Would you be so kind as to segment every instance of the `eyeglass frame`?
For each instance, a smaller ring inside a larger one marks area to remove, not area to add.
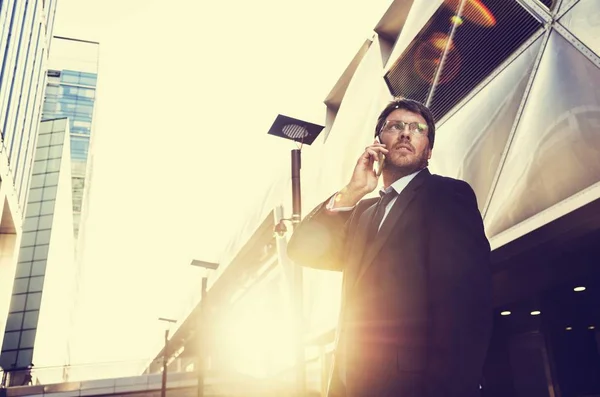
[[[406,122],[402,120],[386,120],[378,134],[380,135],[385,132],[388,133],[393,131],[390,129],[385,130],[388,124],[396,124],[400,126],[400,129],[394,131],[397,132],[402,132],[406,131],[406,127],[409,126],[408,130],[411,136],[415,136],[414,135],[427,137],[429,135],[425,133],[429,130],[427,124],[418,122]]]

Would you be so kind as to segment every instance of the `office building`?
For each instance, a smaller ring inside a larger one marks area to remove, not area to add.
[[[48,79],[41,116],[42,120],[25,221],[23,237],[0,362],[0,366],[10,373],[7,384],[18,384],[25,375],[28,360],[36,365],[35,375],[38,381],[44,382],[64,380],[68,375],[66,368],[69,362],[69,338],[72,331],[81,261],[77,257],[77,245],[82,243],[80,228],[86,192],[90,189],[85,183],[90,164],[89,158],[90,140],[97,79],[98,43],[58,37],[52,40],[53,52],[49,60]],[[67,223],[71,226],[67,234],[65,227]]]
[[[374,121],[382,108],[394,96],[404,96],[427,103],[437,118],[436,142],[430,166],[432,172],[466,180],[474,188],[492,249],[492,268],[494,279],[495,329],[481,384],[485,396],[575,396],[600,394],[600,271],[598,267],[600,232],[600,49],[599,33],[600,3],[594,0],[395,0],[374,29],[374,36],[362,45],[326,99],[326,133],[303,152],[302,175],[302,203],[305,214],[348,181],[358,155],[372,142]],[[284,239],[273,240],[273,226],[285,214],[290,219],[292,199],[288,184],[275,183],[232,241],[208,293],[215,339],[210,342],[213,368],[294,381],[289,321],[289,288]],[[308,389],[321,393],[325,389],[331,360],[341,284],[340,275],[305,269],[305,331]],[[197,336],[199,309],[196,305],[175,332],[169,355],[191,358],[198,354]]]
[[[86,179],[88,168],[91,138],[93,130],[93,114],[96,95],[99,55],[99,43],[88,41],[62,37],[53,37],[53,50],[50,60],[48,72],[48,81],[42,113],[42,120],[68,117],[70,125],[70,135],[72,174],[74,232],[75,238],[79,236],[83,206],[86,188]]]
[[[67,345],[75,295],[75,262],[74,237],[72,231],[72,218],[71,171],[68,118],[41,121],[31,180],[31,184],[10,307],[0,358],[0,364],[8,374],[7,385],[21,385],[28,368],[33,363],[37,369],[35,380],[44,383],[63,381],[63,366],[68,363]]]
[[[17,255],[21,237],[22,225],[27,199],[35,147],[45,89],[47,64],[56,6],[56,0],[42,1],[29,1],[7,0],[0,3],[0,133],[2,140],[0,150],[0,206],[2,215],[0,221],[0,334],[4,332],[16,266]]]

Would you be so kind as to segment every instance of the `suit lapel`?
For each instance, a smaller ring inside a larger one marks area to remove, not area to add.
[[[371,205],[361,213],[356,227],[356,231],[351,241],[351,243],[347,248],[349,251],[347,258],[346,268],[344,276],[344,280],[342,288],[342,294],[343,298],[342,303],[342,313],[346,303],[346,290],[353,285],[360,266],[361,260],[364,255],[367,239],[367,234],[369,225],[374,213],[377,201],[373,199]]]
[[[377,235],[370,245],[366,249],[360,263],[360,268],[354,282],[357,282],[363,276],[366,271],[372,264],[374,259],[389,238],[392,231],[397,224],[402,221],[401,217],[412,201],[415,197],[418,190],[426,179],[431,175],[427,169],[424,169],[408,184],[397,198],[393,206],[388,215],[385,219]],[[366,235],[361,247],[365,249]],[[365,227],[365,234],[367,229],[367,225],[361,225]]]
[[[373,217],[377,202],[373,200],[373,204],[362,213],[360,217],[354,238],[352,240],[352,245],[348,248],[350,248],[349,256],[348,269],[356,269],[359,265],[364,254],[368,237],[367,233],[368,233],[370,223]]]

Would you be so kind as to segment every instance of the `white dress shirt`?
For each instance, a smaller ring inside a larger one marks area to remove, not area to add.
[[[381,192],[386,193],[390,191],[390,189],[394,189],[397,193],[395,197],[391,199],[387,206],[383,217],[379,227],[380,228],[390,211],[398,197],[406,187],[422,169],[401,178],[396,181],[386,189],[381,189]],[[333,196],[326,206],[326,209],[333,212],[350,211],[355,207],[344,207],[334,208],[335,200],[340,193]]]

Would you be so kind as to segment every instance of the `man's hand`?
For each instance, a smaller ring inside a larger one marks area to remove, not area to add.
[[[334,208],[339,207],[352,207],[358,203],[365,195],[371,192],[377,187],[378,177],[373,170],[374,162],[379,159],[380,154],[388,155],[388,151],[384,145],[375,140],[371,145],[366,147],[364,152],[358,160],[349,183],[338,194],[335,201]]]

